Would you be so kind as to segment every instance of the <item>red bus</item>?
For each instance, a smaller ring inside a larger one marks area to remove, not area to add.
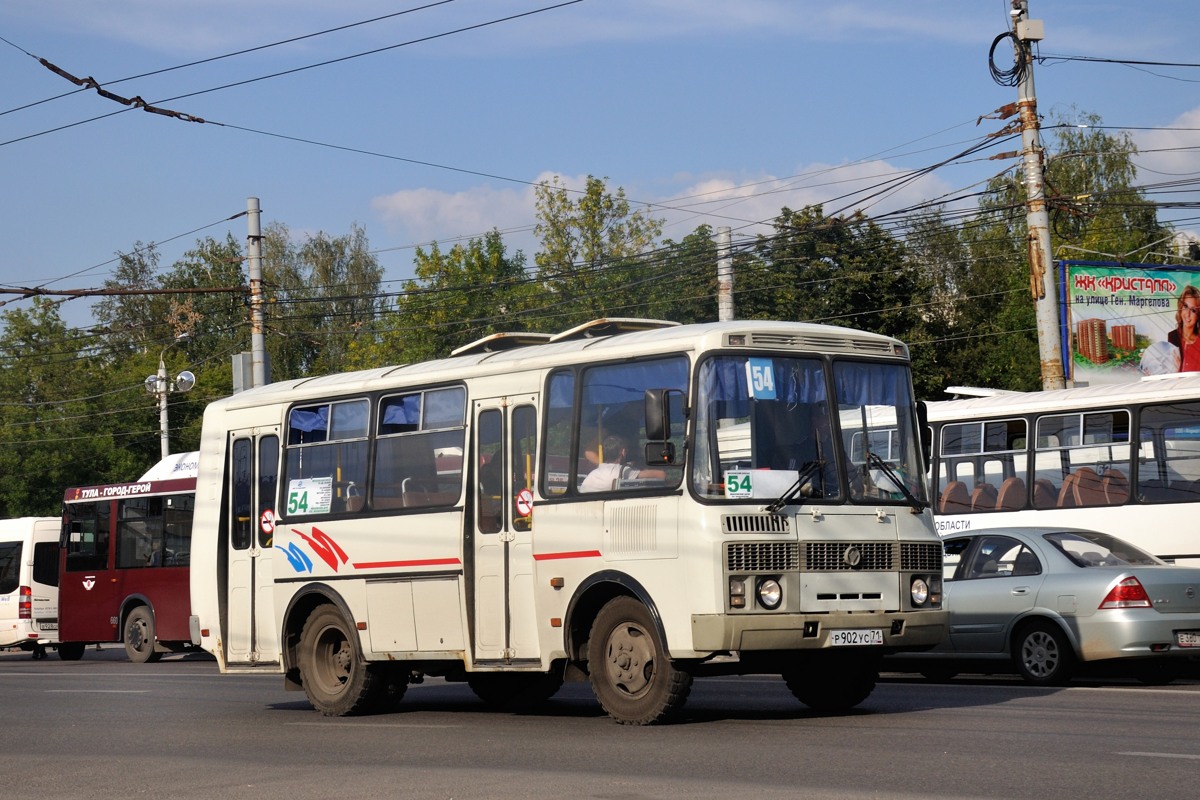
[[[192,521],[196,487],[197,453],[170,456],[136,482],[71,488],[65,492],[60,552],[59,621],[59,658],[78,661],[89,644],[122,642],[131,661],[139,663],[158,661],[164,653],[192,649],[189,625],[190,605],[189,590]]]

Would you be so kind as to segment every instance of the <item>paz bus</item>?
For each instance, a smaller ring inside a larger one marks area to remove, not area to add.
[[[58,654],[64,660],[80,660],[88,644],[122,642],[131,661],[139,663],[158,661],[164,653],[191,650],[189,567],[197,466],[197,453],[184,453],[165,458],[136,482],[70,488],[65,491],[60,543],[59,634]]]
[[[1200,565],[1200,536],[1194,523],[1200,504],[1200,375],[1182,374],[1144,378],[1136,382],[1023,393],[967,389],[950,390],[980,396],[927,403],[933,437],[932,485],[936,488],[936,525],[942,535],[974,528],[1014,525],[1059,525],[1094,529],[1116,535],[1170,562]]]
[[[293,380],[255,388],[210,404],[204,415],[192,557],[192,639],[216,656],[221,671],[277,673],[325,716],[387,710],[426,675],[464,682],[485,702],[518,709],[550,698],[566,680],[587,680],[605,712],[624,725],[666,720],[683,706],[696,675],[780,674],[799,702],[832,712],[856,706],[873,691],[883,653],[932,647],[946,635],[947,613],[941,606],[942,553],[928,506],[907,348],[895,339],[839,327],[754,321],[690,325],[607,318],[557,334],[494,334],[437,361]],[[894,446],[886,459],[865,447],[862,463],[851,463],[845,442],[873,429],[885,419]],[[604,467],[603,481],[586,480]]]

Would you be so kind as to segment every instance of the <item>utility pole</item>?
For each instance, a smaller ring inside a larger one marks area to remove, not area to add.
[[[1050,239],[1048,214],[1044,188],[1045,157],[1041,142],[1033,70],[1032,43],[1044,39],[1043,21],[1028,19],[1028,0],[1013,0],[1011,13],[1020,79],[1018,85],[1018,108],[1023,147],[1023,170],[1026,193],[1027,221],[1027,243],[1031,281],[1031,293],[1035,303],[1042,383],[1043,390],[1065,388],[1058,297]]]
[[[247,247],[251,321],[251,358],[252,386],[257,387],[266,385],[263,297],[262,287],[261,228],[259,198],[251,197],[247,200],[248,224],[248,232]]]
[[[718,227],[717,232],[718,266],[717,276],[718,284],[718,321],[732,321],[734,317],[733,291],[734,278],[733,273],[733,264],[731,252],[731,229],[727,227]]]

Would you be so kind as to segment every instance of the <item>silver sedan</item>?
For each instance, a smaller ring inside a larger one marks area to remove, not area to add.
[[[1054,528],[994,528],[945,539],[945,595],[950,614],[949,638],[935,650],[890,659],[888,669],[917,669],[930,678],[950,678],[963,660],[1009,661],[1027,682],[1053,686],[1068,681],[1080,663],[1128,659],[1129,673],[1148,682],[1167,682],[1186,669],[1194,670],[1200,657],[1200,568],[1170,565],[1113,536],[1089,530]]]

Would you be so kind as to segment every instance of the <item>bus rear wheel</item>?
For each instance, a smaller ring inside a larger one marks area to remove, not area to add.
[[[588,645],[588,669],[594,694],[605,711],[620,724],[645,725],[666,721],[677,713],[686,702],[692,683],[692,676],[672,663],[648,609],[640,602],[630,597],[618,597],[609,601],[600,611],[593,624]]]
[[[162,653],[156,651],[155,644],[155,627],[153,615],[144,605],[132,610],[126,619],[123,634],[123,642],[127,655],[131,662],[138,663],[148,663],[155,662],[161,659]]]
[[[378,682],[383,676],[368,667],[353,638],[352,629],[337,610],[327,604],[314,609],[302,628],[297,658],[302,685],[309,701],[316,710],[327,716],[341,716],[359,714],[378,708],[378,693],[388,688]]]

